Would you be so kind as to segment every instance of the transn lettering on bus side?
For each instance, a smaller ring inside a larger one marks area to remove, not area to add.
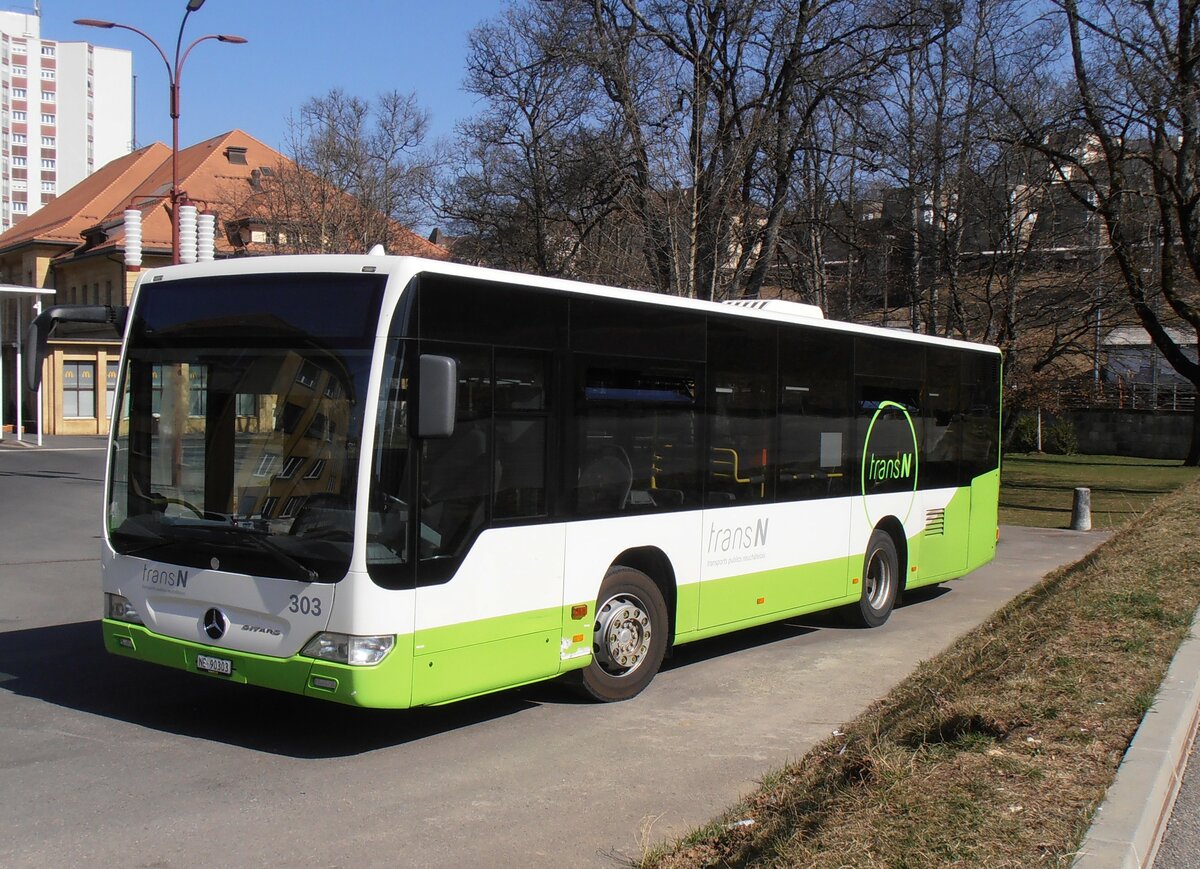
[[[722,528],[714,526],[710,528],[710,534],[708,544],[708,553],[727,553],[732,551],[753,549],[766,546],[769,518],[761,518],[753,525],[738,526]]]
[[[143,565],[142,581],[143,585],[171,588],[185,589],[189,578],[188,571],[181,569],[171,570],[155,568],[148,565]]]
[[[893,480],[908,478],[912,477],[913,457],[912,452],[902,452],[898,451],[894,458],[881,458],[871,453],[868,462],[868,480],[873,482]]]

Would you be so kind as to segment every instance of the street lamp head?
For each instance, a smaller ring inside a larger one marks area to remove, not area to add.
[[[189,0],[186,6],[186,10],[188,13],[197,11],[204,5],[205,0]]]
[[[78,25],[109,29],[113,28],[117,26],[114,22],[95,19],[75,19],[73,23]]]
[[[218,41],[234,44],[244,44],[249,41],[245,38],[237,35],[223,34],[216,35]]]

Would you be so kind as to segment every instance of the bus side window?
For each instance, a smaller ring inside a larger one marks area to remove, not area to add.
[[[708,504],[715,505],[771,500],[774,494],[773,469],[776,461],[774,435],[776,356],[776,326],[769,324],[711,318],[709,325],[709,443]]]
[[[850,411],[849,390],[852,339],[849,335],[815,330],[785,327],[781,330],[779,395],[780,435],[778,470],[778,499],[798,500],[841,496],[849,491],[848,459],[853,421]]]
[[[492,409],[490,352],[486,349],[442,346],[436,352],[457,359],[458,390],[454,433],[448,438],[426,439],[421,442],[421,490],[422,500],[418,547],[420,558],[459,557],[486,522],[492,483],[492,471],[490,434]]]
[[[700,485],[697,458],[697,385],[699,373],[695,365],[624,361],[602,366],[580,365],[581,378],[575,411],[578,462],[573,508],[576,515],[593,516],[699,507]]]
[[[519,351],[497,348],[495,359],[495,425],[496,453],[493,510],[495,519],[541,516],[547,512],[546,481],[548,408],[546,386],[549,355],[534,351]]]

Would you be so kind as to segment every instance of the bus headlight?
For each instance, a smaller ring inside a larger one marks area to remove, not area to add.
[[[322,632],[313,637],[300,653],[305,656],[346,664],[364,666],[377,664],[383,660],[395,645],[395,635],[361,636],[330,632]]]
[[[105,613],[107,618],[136,624],[143,624],[142,618],[126,597],[117,594],[105,593]]]

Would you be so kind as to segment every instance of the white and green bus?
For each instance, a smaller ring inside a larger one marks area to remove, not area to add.
[[[140,278],[130,309],[51,309],[33,326],[42,349],[56,320],[108,320],[125,332],[111,442],[102,555],[105,647],[112,653],[223,679],[368,707],[408,707],[443,703],[568,674],[597,700],[626,700],[646,688],[672,646],[835,606],[863,627],[883,624],[902,591],[959,577],[992,559],[996,549],[1001,360],[995,348],[825,320],[817,308],[774,300],[718,304],[403,257],[323,256],[250,258],[148,271]]]

